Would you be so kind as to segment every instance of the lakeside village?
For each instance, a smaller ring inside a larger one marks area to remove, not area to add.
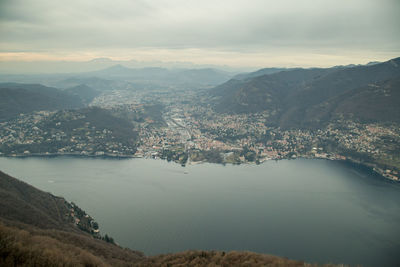
[[[170,107],[163,112],[164,127],[155,126],[150,118],[135,126],[136,135],[134,144],[120,139],[109,129],[98,129],[89,122],[67,132],[57,127],[49,128],[49,125],[60,125],[62,121],[46,121],[54,112],[42,111],[27,115],[21,114],[18,118],[0,124],[0,156],[39,156],[64,155],[94,156],[159,158],[177,162],[183,166],[203,162],[220,163],[224,164],[261,163],[267,160],[306,158],[337,160],[346,160],[367,166],[383,176],[395,181],[399,181],[399,160],[400,128],[396,125],[372,124],[363,124],[342,120],[330,124],[323,129],[313,130],[284,130],[266,125],[269,114],[265,113],[234,115],[223,115],[214,113],[208,108],[196,106]],[[73,113],[64,112],[70,120],[82,119],[82,114],[75,118]]]
[[[94,221],[94,219],[81,209],[74,203],[73,202],[69,203],[70,202],[65,201],[65,203],[68,212],[65,214],[68,221],[72,222],[75,226],[84,231],[91,234],[93,237],[97,238],[101,238],[100,233],[99,227],[98,223]]]
[[[388,126],[380,124],[362,124],[344,120],[339,120],[322,129],[314,130],[284,130],[274,127],[269,127],[265,123],[269,117],[268,113],[233,115],[214,114],[211,110],[200,107],[189,107],[185,109],[173,108],[166,112],[164,118],[169,127],[148,130],[143,128],[139,135],[141,140],[135,156],[158,158],[173,160],[184,165],[205,162],[238,164],[251,162],[260,163],[269,160],[304,158],[336,160],[346,160],[372,168],[376,172],[385,177],[395,181],[399,181],[399,170],[396,165],[399,161],[398,150],[400,143],[400,128],[394,125]]]
[[[76,227],[85,232],[86,232],[95,238],[104,240],[106,242],[115,244],[114,239],[106,234],[105,236],[101,236],[98,223],[89,215],[85,211],[80,208],[73,202],[69,202],[64,200],[64,203],[67,209],[67,213],[65,214],[67,221],[73,223]]]

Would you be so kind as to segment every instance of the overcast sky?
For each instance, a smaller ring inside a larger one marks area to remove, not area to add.
[[[374,60],[386,60],[400,55],[400,0],[244,0],[107,0],[84,1],[80,0],[0,0],[0,61],[25,60],[88,60],[100,57],[106,57],[118,60],[137,60],[188,61],[200,64],[210,64],[265,67],[270,66],[328,66],[353,63],[364,63]]]

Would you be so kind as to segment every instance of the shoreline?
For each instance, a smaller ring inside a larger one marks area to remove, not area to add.
[[[179,164],[183,167],[186,167],[186,165],[195,165],[199,164],[208,163],[222,165],[233,165],[250,164],[254,164],[258,165],[270,161],[290,160],[303,159],[325,160],[338,162],[343,163],[350,165],[355,168],[361,168],[370,172],[386,180],[394,182],[400,182],[399,178],[393,175],[389,176],[381,167],[376,164],[370,163],[365,163],[346,157],[346,159],[336,159],[324,158],[305,156],[299,156],[295,158],[288,158],[266,159],[258,163],[254,161],[254,162],[226,163],[217,163],[205,161],[188,161],[188,164],[183,165],[178,162],[172,161],[177,164]],[[167,161],[159,157],[156,158],[131,155],[104,154],[100,155],[92,155],[73,153],[32,153],[28,155],[26,154],[16,154],[10,155],[0,154],[0,157],[11,158],[53,158],[60,157],[83,158],[112,159],[118,160],[129,159],[140,159],[138,158],[147,159],[160,160]]]
[[[57,153],[32,153],[28,154],[11,154],[13,155],[0,154],[0,157],[15,158],[28,158],[32,157],[32,158],[36,157],[41,158],[50,158],[61,157],[65,156],[66,157],[87,158],[95,158],[116,159],[121,159],[138,158],[140,158],[133,155],[124,155],[110,154],[94,155],[75,153],[61,153],[63,154]]]

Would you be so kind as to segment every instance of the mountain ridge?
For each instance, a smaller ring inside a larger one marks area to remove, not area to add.
[[[396,58],[386,62],[346,68],[312,69],[298,69],[283,71],[271,74],[267,74],[244,80],[231,80],[212,89],[209,94],[213,97],[214,108],[217,112],[228,113],[249,113],[267,111],[275,113],[274,122],[284,128],[307,127],[313,127],[322,125],[320,121],[311,117],[311,110],[344,93],[353,90],[359,90],[367,85],[386,82],[395,85],[397,80],[400,76],[400,58]],[[384,118],[389,121],[398,121],[395,115]],[[355,119],[372,119],[372,117],[365,118],[357,117],[357,114],[353,114]],[[389,101],[392,108],[398,112],[393,103]],[[308,122],[302,118],[308,113]],[[393,87],[391,91],[395,92],[397,87]],[[358,100],[354,97],[353,102]],[[377,108],[375,112],[380,112]]]
[[[58,89],[37,84],[7,83],[0,83],[0,121],[12,118],[21,113],[29,113],[34,111],[47,110],[71,109],[83,107],[84,105],[80,98],[62,91]]]

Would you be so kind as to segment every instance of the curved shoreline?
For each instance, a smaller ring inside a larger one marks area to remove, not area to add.
[[[91,155],[76,153],[62,153],[64,154],[56,153],[32,153],[30,154],[19,154],[9,155],[1,154],[0,157],[15,158],[35,158],[33,157],[44,158],[69,157],[76,158],[88,158],[109,159],[113,159],[118,160],[140,158],[151,159],[153,158],[140,157],[133,155],[127,155],[107,154],[107,153],[100,155]],[[384,170],[375,164],[368,163],[364,163],[357,160],[352,159],[348,157],[344,160],[340,159],[334,159],[313,157],[305,156],[306,157],[299,156],[296,158],[326,160],[339,162],[348,164],[355,168],[361,168],[370,172],[386,180],[394,182],[400,182],[399,178],[394,179],[387,175]],[[278,159],[271,159],[265,160],[260,163],[252,162],[246,162],[234,164],[235,163],[217,163],[205,161],[196,161],[190,162],[187,164],[191,165],[204,163],[208,163],[224,165],[229,164],[235,165],[246,164],[261,164],[264,162],[274,160],[296,160],[289,158],[280,158]],[[156,159],[166,160],[167,159],[157,158]],[[172,161],[178,165],[179,162]],[[182,167],[186,167],[183,164]]]

